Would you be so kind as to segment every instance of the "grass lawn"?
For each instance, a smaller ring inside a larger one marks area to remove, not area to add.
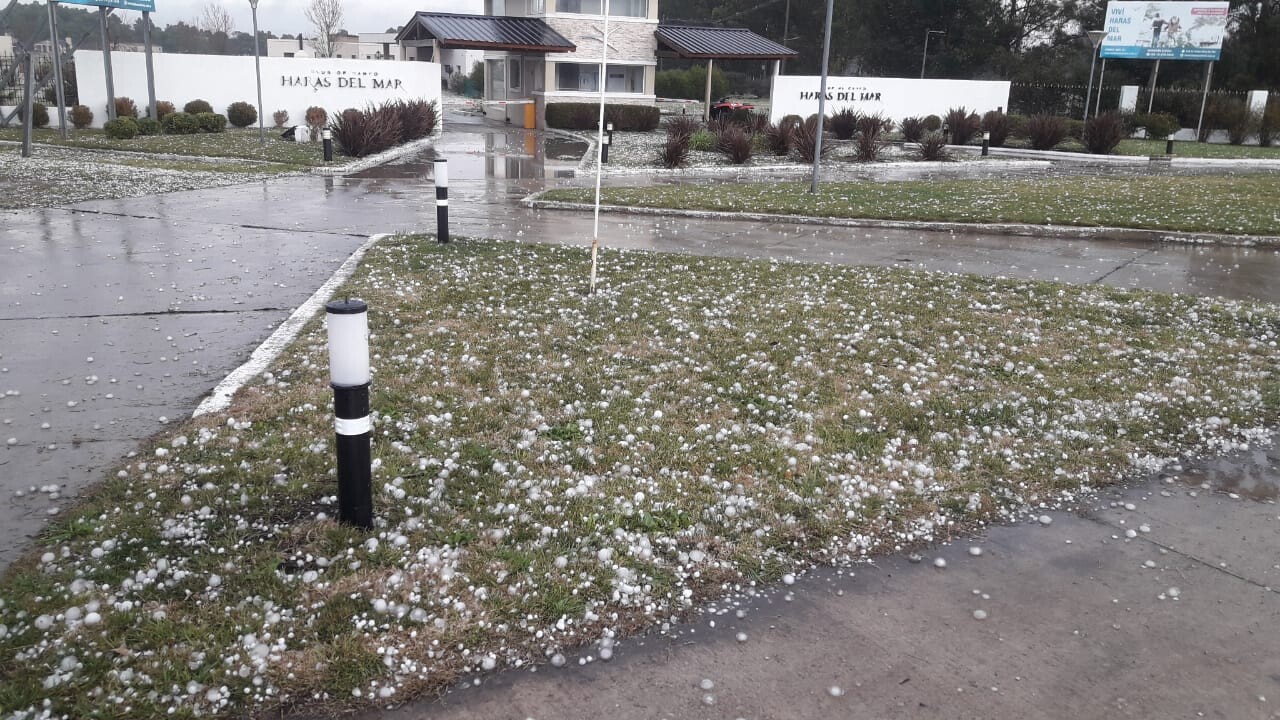
[[[401,702],[489,670],[565,663],[563,651],[664,625],[705,601],[820,563],[847,563],[1040,511],[1193,451],[1213,451],[1258,438],[1280,419],[1280,308],[1168,295],[905,271],[604,251],[599,294],[583,297],[587,250],[468,240],[441,247],[425,239],[396,238],[376,247],[340,296],[363,297],[373,307],[375,508],[380,526],[369,536],[335,525],[331,406],[324,331],[314,321],[259,382],[241,392],[229,412],[175,426],[121,466],[84,505],[63,513],[0,585],[0,716],[26,718],[27,711],[79,718],[238,717],[303,706],[327,712]]]
[[[604,188],[603,201],[610,205],[832,217],[984,223],[992,222],[1117,227],[1259,235],[1280,235],[1280,175],[1248,175],[1244,176],[1156,177],[1065,177],[1028,180],[941,180],[886,182],[861,181],[824,183],[818,196],[810,195],[808,183],[726,184]],[[546,192],[541,199],[591,203],[593,190],[563,189]]]
[[[265,144],[260,143],[257,129],[243,129],[229,128],[223,133],[184,135],[139,136],[131,140],[113,140],[98,129],[72,130],[70,141],[62,141],[56,129],[35,130],[35,141],[39,143],[80,148],[120,150],[143,153],[232,158],[300,166],[323,166],[323,149],[321,143],[294,143],[282,140],[274,129],[268,129]],[[0,140],[21,141],[21,128],[0,128]]]
[[[1175,141],[1174,157],[1199,158],[1247,159],[1261,159],[1280,160],[1280,146],[1270,147]],[[1167,142],[1160,140],[1127,139],[1122,141],[1116,153],[1124,155],[1147,156],[1164,156]]]

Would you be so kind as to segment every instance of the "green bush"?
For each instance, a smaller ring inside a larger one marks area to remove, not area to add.
[[[211,113],[199,113],[194,116],[199,126],[200,132],[213,134],[225,132],[227,124],[227,120],[226,116],[209,112]]]
[[[142,136],[151,136],[158,135],[162,133],[163,128],[160,122],[152,119],[143,117],[137,120],[138,134]]]
[[[257,109],[252,104],[243,101],[233,103],[228,106],[226,116],[230,123],[237,128],[245,128],[257,122],[258,116]]]
[[[71,110],[70,115],[70,119],[76,129],[83,129],[88,127],[93,123],[94,115],[90,108],[84,105],[76,105]]]
[[[1280,99],[1273,99],[1266,106],[1259,128],[1259,144],[1263,147],[1270,147],[1280,132]]]
[[[680,99],[705,100],[706,65],[685,68],[660,71],[655,75],[655,91],[658,97]],[[715,67],[712,72],[712,100],[729,95],[729,81],[721,68]]]
[[[941,130],[943,126],[943,120],[937,115],[929,115],[924,118],[924,127],[927,133],[937,132]]]
[[[32,123],[33,128],[43,128],[49,126],[50,118],[47,108],[43,103],[33,102]],[[19,112],[18,117],[25,123],[25,106],[19,106],[18,110]]]
[[[1147,133],[1147,137],[1153,139],[1164,139],[1181,129],[1181,123],[1175,115],[1168,113],[1154,113],[1150,114],[1138,114],[1133,117],[1132,124],[1134,128],[1144,128]]]
[[[1009,135],[1013,137],[1028,138],[1028,130],[1029,120],[1028,116],[1019,114],[1008,114],[1009,128]]]
[[[547,103],[545,113],[547,127],[570,130],[597,130],[599,105],[592,103]],[[615,131],[638,131],[647,132],[657,128],[660,121],[660,111],[655,106],[611,104],[606,106],[606,115],[614,124]]]
[[[209,102],[202,99],[195,99],[185,104],[183,110],[186,114],[197,115],[203,113],[213,113],[212,105]]]
[[[136,104],[131,98],[125,97],[117,97],[114,102],[116,117],[128,117],[136,119],[139,115]]]
[[[138,135],[139,128],[136,120],[130,117],[118,117],[117,119],[109,121],[104,125],[104,133],[109,138],[117,140],[130,140],[134,138]]]
[[[712,152],[716,151],[718,143],[717,136],[709,130],[705,129],[700,129],[691,136],[690,141],[690,148],[695,151],[706,152]]]
[[[165,116],[161,122],[164,129],[165,133],[179,135],[194,134],[199,133],[201,128],[199,122],[194,115],[183,112],[175,112]]]

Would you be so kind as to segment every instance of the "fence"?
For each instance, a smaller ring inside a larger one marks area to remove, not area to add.
[[[22,64],[19,58],[9,55],[0,55],[0,106],[15,106],[21,104],[24,96],[25,80]],[[50,105],[56,104],[56,83],[52,63],[46,58],[36,55],[34,101]],[[65,100],[69,108],[79,103],[74,62],[64,62],[63,73]]]
[[[1156,88],[1153,103],[1148,88],[1140,88],[1136,107],[1138,112],[1145,113],[1149,105],[1154,113],[1167,113],[1176,116],[1183,127],[1194,128],[1198,125],[1201,107],[1204,97],[1203,90],[1176,88]],[[1222,118],[1222,109],[1237,103],[1241,105],[1245,102],[1247,93],[1240,91],[1211,91],[1205,104],[1205,124],[1216,129]]]
[[[1010,113],[1026,115],[1048,114],[1071,118],[1079,118],[1083,116],[1085,94],[1091,90],[1088,85],[1077,85],[1042,83],[1012,83],[1010,93]],[[1101,89],[1101,108],[1105,110],[1114,109],[1119,105],[1120,85],[1104,85]],[[1093,85],[1091,94],[1090,109],[1098,102],[1099,86]]]

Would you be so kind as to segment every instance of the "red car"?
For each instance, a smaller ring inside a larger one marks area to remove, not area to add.
[[[738,110],[742,110],[751,111],[755,109],[753,105],[733,100],[726,97],[713,102],[709,114],[710,118],[715,119]]]

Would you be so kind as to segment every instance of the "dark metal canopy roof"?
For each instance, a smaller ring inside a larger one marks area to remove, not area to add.
[[[783,60],[797,57],[799,53],[744,28],[700,27],[661,24],[655,32],[658,42],[673,51],[680,57],[694,59],[766,59]]]
[[[461,49],[526,51],[531,52],[573,52],[577,47],[550,27],[542,19],[525,17],[489,16],[447,13],[419,12],[397,35],[397,41],[434,39],[444,48]]]

